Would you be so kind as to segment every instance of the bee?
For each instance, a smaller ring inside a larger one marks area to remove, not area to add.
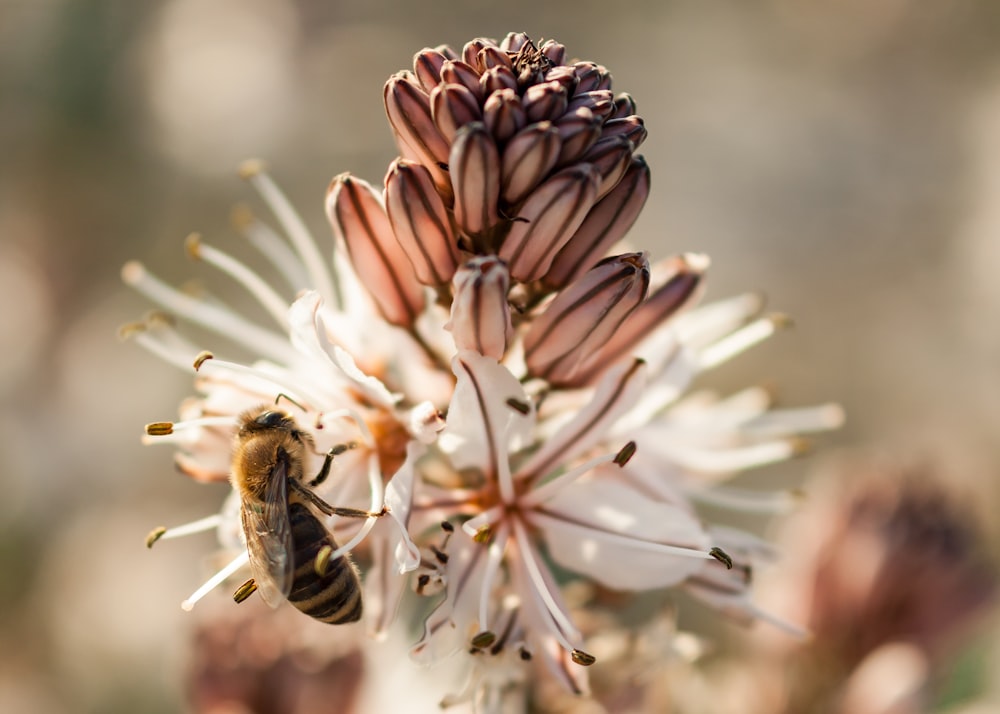
[[[329,556],[338,548],[334,537],[314,513],[313,508],[326,515],[353,517],[379,517],[386,513],[331,506],[311,490],[327,478],[334,458],[348,449],[351,445],[339,445],[329,451],[318,474],[307,482],[304,467],[308,452],[316,453],[312,436],[300,429],[290,414],[265,405],[241,413],[232,462],[232,483],[240,494],[242,523],[253,577],[235,592],[233,599],[240,603],[258,589],[267,604],[275,608],[286,599],[300,611],[322,622],[340,624],[358,621],[362,614],[361,582],[357,567],[348,554],[331,561]]]

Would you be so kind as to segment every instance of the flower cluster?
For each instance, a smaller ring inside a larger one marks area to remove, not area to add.
[[[454,655],[469,657],[471,676],[463,697],[492,708],[540,667],[578,694],[588,691],[586,668],[594,662],[560,590],[567,572],[614,590],[639,591],[679,585],[727,613],[746,620],[759,615],[748,596],[750,562],[768,550],[748,534],[702,523],[692,504],[702,501],[733,508],[780,509],[790,495],[747,493],[718,484],[734,472],[790,457],[802,449],[801,433],[837,427],[842,416],[836,406],[771,411],[765,390],[751,389],[722,400],[701,392],[682,398],[694,377],[771,335],[785,320],[761,313],[755,294],[697,307],[708,259],[687,253],[651,265],[646,252],[611,252],[633,224],[649,193],[650,169],[636,150],[647,135],[631,96],[612,93],[609,71],[591,62],[569,61],[563,46],[550,40],[537,47],[522,33],[501,40],[473,39],[459,53],[445,46],[416,53],[413,70],[400,72],[385,84],[385,107],[399,150],[380,190],[347,173],[333,179],[325,204],[338,249],[325,257],[260,163],[248,163],[242,172],[273,211],[286,236],[244,211],[237,224],[298,295],[292,303],[244,264],[193,236],[188,251],[238,280],[272,317],[276,326],[261,326],[218,302],[172,290],[135,262],[125,266],[123,279],[173,314],[208,327],[261,357],[249,365],[204,354],[158,315],[126,330],[145,346],[187,370],[195,359],[197,396],[182,404],[180,421],[149,425],[147,440],[177,445],[179,469],[199,481],[229,480],[234,436],[244,412],[265,403],[288,414],[315,447],[304,474],[317,474],[325,453],[336,453],[330,477],[314,487],[318,498],[342,508],[364,507],[363,518],[323,518],[339,544],[331,559],[353,551],[363,565],[366,618],[373,634],[385,633],[407,588],[438,601],[411,653],[426,663]],[[247,565],[238,488],[219,514],[189,526],[155,531],[150,541],[214,527],[233,558],[185,606]]]

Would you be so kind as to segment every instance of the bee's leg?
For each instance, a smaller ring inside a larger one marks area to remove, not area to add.
[[[274,404],[278,405],[281,399],[283,398],[304,412],[307,411],[300,403],[292,398],[288,395],[282,392],[276,396]]]
[[[312,488],[324,482],[328,476],[334,458],[357,446],[356,442],[348,442],[350,443],[334,445],[325,455],[324,462],[319,472],[308,484]]]
[[[359,509],[336,507],[332,506],[325,501],[308,488],[294,480],[289,480],[288,485],[300,496],[325,514],[338,516],[359,518],[380,517],[387,513],[385,508],[377,512]]]

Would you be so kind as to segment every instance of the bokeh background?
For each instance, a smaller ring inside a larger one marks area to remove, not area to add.
[[[328,236],[321,202],[330,177],[347,169],[378,183],[394,153],[381,102],[381,84],[420,48],[519,30],[563,42],[572,55],[601,62],[614,73],[615,89],[634,95],[650,135],[642,149],[653,170],[653,195],[630,239],[659,257],[689,249],[712,255],[709,298],[761,289],[772,307],[793,315],[796,326],[701,381],[726,392],[754,383],[774,386],[783,405],[842,402],[849,420],[810,457],[745,477],[747,487],[799,484],[824,468],[849,476],[853,462],[914,463],[941,477],[972,518],[982,518],[984,552],[996,552],[1000,406],[1000,5],[991,0],[935,2],[912,0],[737,0],[433,2],[300,0],[0,0],[0,455],[0,710],[7,712],[171,712],[183,709],[184,615],[176,604],[199,583],[197,566],[211,545],[208,537],[147,552],[142,539],[151,526],[205,516],[223,496],[175,475],[169,451],[139,446],[143,423],[173,417],[179,400],[191,391],[191,378],[116,337],[116,326],[141,316],[150,306],[120,283],[120,266],[134,257],[174,284],[199,279],[225,295],[226,281],[185,260],[182,239],[195,229],[215,244],[240,253],[240,240],[228,221],[232,205],[255,198],[234,172],[242,158],[262,157],[318,235]],[[995,668],[990,624],[962,651],[977,660],[966,694],[988,693]],[[695,613],[682,623],[695,629],[708,617]]]

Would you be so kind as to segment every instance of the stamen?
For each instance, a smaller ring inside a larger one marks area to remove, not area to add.
[[[692,447],[668,442],[664,440],[652,447],[660,457],[674,462],[681,467],[705,473],[732,473],[784,460],[803,453],[808,447],[808,442],[803,439],[785,439],[742,447],[714,450]]]
[[[754,293],[748,293],[701,306],[679,315],[674,319],[673,324],[681,343],[696,348],[705,346],[729,334],[745,323],[749,319],[760,312],[764,304],[764,296]]]
[[[750,513],[774,514],[779,513],[785,513],[793,509],[801,502],[803,497],[800,491],[787,490],[758,492],[717,486],[707,488],[696,488],[684,490],[686,494],[692,499],[708,505]]]
[[[524,401],[512,397],[506,400],[506,404],[519,414],[526,415],[530,414],[531,410],[530,404]]]
[[[537,507],[553,497],[564,488],[599,466],[603,464],[616,463],[620,453],[616,454],[607,454],[594,458],[567,471],[527,493],[519,501],[522,508],[528,509]]]
[[[326,575],[331,560],[331,556],[333,553],[333,548],[328,544],[324,544],[317,553],[315,558],[314,565],[315,571],[318,576],[322,577]]]
[[[554,598],[535,558],[533,550],[523,525],[518,519],[513,521],[514,534],[522,561],[535,593],[541,601],[555,626],[550,630],[566,651],[572,651],[576,648],[569,642],[564,633],[569,633],[575,638],[579,638],[579,633],[570,621]]]
[[[185,246],[192,257],[210,264],[240,283],[267,311],[283,330],[289,329],[287,316],[289,303],[275,292],[260,276],[244,264],[215,248],[202,242],[200,234],[193,233],[188,236]]]
[[[379,517],[386,513],[383,509],[384,496],[381,478],[381,473],[378,467],[378,455],[373,452],[369,460],[369,466],[368,473],[372,498],[369,511],[375,514],[367,518],[357,533],[345,543],[331,552],[327,560],[331,562],[348,553],[364,540],[375,525]]]
[[[238,556],[214,575],[188,598],[181,603],[181,608],[186,611],[191,611],[196,603],[201,599],[209,592],[219,585],[240,569],[249,563],[249,556],[246,551],[242,551]]]
[[[629,462],[636,452],[637,446],[634,441],[629,441],[615,456],[613,460],[614,464],[620,467],[624,467]]]
[[[147,321],[127,324],[119,329],[119,336],[123,339],[133,339],[141,346],[165,362],[173,365],[187,372],[190,368],[190,355],[198,351],[197,347],[192,343],[179,335],[172,326],[162,321],[153,322]]]
[[[196,371],[200,371],[201,367],[206,361],[214,358],[213,352],[205,351],[201,351],[195,358],[193,363],[193,367]]]
[[[160,540],[168,540],[206,531],[216,528],[222,523],[222,516],[219,514],[214,514],[204,518],[179,526],[171,528],[159,527],[150,532],[146,539],[146,546],[151,549],[153,545]]]
[[[698,361],[700,370],[708,370],[728,360],[771,336],[780,328],[789,326],[791,322],[787,315],[775,314],[755,321],[704,348],[700,353]]]
[[[203,417],[176,422],[154,422],[146,425],[145,432],[147,436],[162,437],[176,434],[183,431],[208,427],[230,427],[237,423],[238,417],[234,415],[228,416],[217,416]]]
[[[278,392],[295,395],[296,399],[301,399],[298,388],[284,381],[285,374],[280,375],[253,367],[213,358],[196,362],[196,368],[200,374],[211,377],[223,375],[228,373],[243,376],[251,377],[262,382],[258,390],[265,393]]]
[[[717,557],[710,552],[698,549],[693,547],[672,545],[639,539],[604,530],[593,525],[582,525],[576,522],[555,517],[544,512],[535,511],[530,514],[529,520],[541,527],[554,527],[564,530],[570,530],[578,532],[581,538],[598,538],[614,545],[652,552],[667,556],[677,556],[704,559],[712,559]]]
[[[596,661],[596,657],[588,653],[578,649],[573,649],[571,653],[571,658],[573,662],[579,665],[587,667],[593,665]]]
[[[173,422],[155,422],[146,425],[145,429],[145,433],[150,436],[165,436],[173,433]]]
[[[329,261],[320,254],[317,243],[288,199],[267,173],[262,162],[251,160],[244,163],[240,168],[240,176],[250,182],[274,214],[298,254],[309,276],[310,286],[335,303],[338,308],[342,306],[342,300],[330,274],[326,267]]]
[[[306,288],[309,284],[308,277],[296,254],[277,232],[256,217],[250,207],[244,204],[237,204],[233,209],[231,216],[232,223],[236,230],[243,234],[248,240],[279,272],[292,292],[296,293]]]
[[[841,427],[846,419],[844,409],[838,404],[825,404],[809,408],[775,410],[758,415],[742,425],[745,430],[756,435],[776,437],[799,433],[826,431]]]
[[[481,649],[485,649],[494,643],[497,638],[496,634],[490,631],[483,631],[472,637],[471,644],[474,648]]]
[[[289,347],[285,337],[275,332],[262,328],[228,309],[201,299],[195,298],[167,285],[148,272],[142,264],[136,261],[130,261],[123,266],[121,273],[123,281],[156,303],[185,319],[208,328],[226,337],[256,353],[271,357],[280,363],[287,359]]]
[[[480,591],[479,618],[480,627],[486,627],[488,623],[488,609],[490,597],[493,592],[493,584],[500,569],[507,543],[509,529],[506,523],[502,523],[496,537],[489,545],[487,560],[484,566],[484,573]]]

